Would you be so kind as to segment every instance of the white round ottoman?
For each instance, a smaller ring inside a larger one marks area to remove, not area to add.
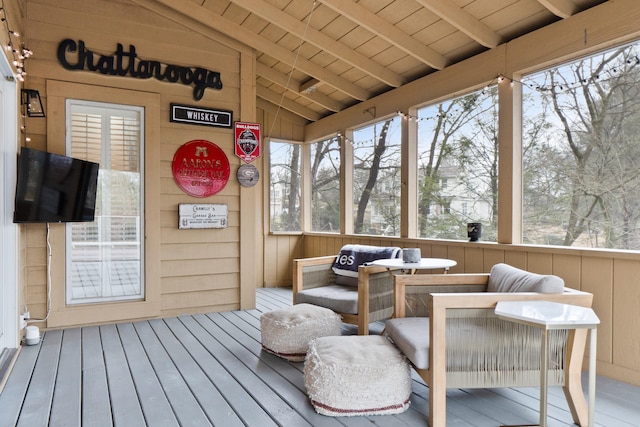
[[[310,343],[304,367],[304,380],[311,403],[319,414],[333,416],[356,416],[390,414],[396,414],[405,411],[410,404],[411,386],[410,369],[405,357],[385,336],[355,336],[323,337],[314,340]]]
[[[309,342],[314,338],[341,334],[341,317],[329,309],[309,304],[303,303],[289,307],[275,310],[263,314],[260,319],[261,325],[261,341],[263,349],[278,356],[294,362],[304,361]]]

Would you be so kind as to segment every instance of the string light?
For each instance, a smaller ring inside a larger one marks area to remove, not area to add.
[[[573,82],[565,82],[552,85],[541,85],[515,79],[500,73],[495,79],[499,84],[507,80],[509,81],[512,87],[516,84],[520,84],[532,90],[535,90],[539,92],[554,91],[570,91],[578,87],[584,86],[590,83],[600,82],[604,82],[614,78],[621,73],[627,71],[627,70],[618,66],[614,66],[590,77],[577,80]],[[630,68],[640,65],[640,58],[635,56],[626,60],[625,64]]]
[[[26,75],[24,61],[32,56],[33,52],[25,47],[24,43],[20,42],[20,35],[16,30],[12,29],[8,20],[8,16],[5,5],[4,0],[2,0],[0,8],[0,19],[7,34],[7,41],[6,50],[12,54],[13,58],[12,64],[15,67],[17,80],[23,82]]]
[[[622,68],[618,65],[594,75],[589,78],[584,78],[578,81],[570,83],[566,82],[549,86],[540,85],[515,79],[502,73],[497,74],[495,78],[485,86],[481,93],[484,95],[496,84],[500,84],[508,81],[511,87],[520,84],[534,90],[541,92],[556,90],[564,91],[568,91],[597,81],[602,82],[607,81],[607,76],[613,78],[620,73],[626,71],[623,66]],[[465,109],[456,109],[446,113],[441,112],[430,117],[418,117],[410,115],[400,110],[396,111],[397,116],[405,120],[413,120],[417,122],[433,120],[437,120],[462,113]],[[369,145],[375,142],[374,139],[354,141],[345,137],[344,141],[350,144],[358,146]],[[640,58],[637,56],[626,60],[625,63],[630,68],[640,65]],[[342,135],[337,132],[338,138]]]
[[[397,111],[396,113],[401,119],[411,121],[416,121],[420,120],[419,118],[408,114],[401,111]]]

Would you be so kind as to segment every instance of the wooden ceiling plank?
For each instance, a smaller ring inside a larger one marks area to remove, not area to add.
[[[267,112],[274,117],[282,117],[286,116],[286,120],[291,122],[293,124],[297,124],[304,126],[309,123],[309,120],[288,111],[280,109],[272,103],[261,98],[256,97],[256,107],[260,110]],[[277,123],[275,123],[271,120],[265,120],[263,134],[263,138],[271,138],[274,127],[277,128]]]
[[[486,47],[492,48],[498,46],[502,41],[502,37],[486,25],[461,8],[456,5],[449,0],[417,0],[417,2],[434,13],[477,42]]]
[[[312,121],[317,121],[323,116],[307,107],[305,107],[275,92],[260,85],[256,85],[256,95],[261,98],[268,101],[297,115]]]
[[[392,87],[398,87],[404,83],[404,79],[399,75],[341,43],[333,39],[312,27],[262,0],[231,0],[236,4],[256,15],[264,19],[307,42],[327,52],[374,77]]]
[[[342,111],[345,107],[345,105],[335,100],[328,96],[323,94],[316,91],[310,92],[299,92],[299,95],[317,104],[326,109],[331,111],[336,112]]]
[[[300,84],[299,91],[302,92],[311,92],[316,90],[323,83],[315,79],[310,79]]]
[[[199,32],[204,35],[212,33],[233,34],[236,40],[246,45],[271,56],[296,68],[301,71],[322,81],[358,100],[365,100],[373,96],[370,92],[328,71],[284,48],[242,27],[203,7],[188,4],[182,0],[132,0],[136,3],[163,16],[167,17]],[[171,8],[174,13],[168,13],[163,7]],[[206,28],[192,24],[197,22]]]
[[[319,0],[324,4],[353,21],[402,50],[435,69],[442,69],[451,63],[448,59],[383,19],[367,9],[355,3],[351,0]]]
[[[570,0],[538,0],[538,2],[554,14],[559,17],[563,18],[567,18],[575,14],[578,10],[575,4]]]
[[[316,103],[322,107],[335,112],[340,111],[344,106],[340,103],[327,96],[314,91],[303,90],[300,82],[270,67],[260,62],[256,62],[256,73],[261,77],[268,80],[309,100]],[[311,81],[319,82],[317,80],[313,79]]]
[[[279,85],[286,89],[296,92],[300,92],[300,83],[299,81],[288,76],[260,62],[256,62],[256,74],[269,80],[274,83]]]

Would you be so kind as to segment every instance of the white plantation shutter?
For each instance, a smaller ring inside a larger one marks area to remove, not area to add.
[[[67,303],[72,304],[80,303],[140,299],[144,297],[143,277],[142,213],[143,187],[142,153],[143,143],[143,108],[70,100],[67,104],[68,130],[68,155],[100,164],[95,222],[89,223],[74,223],[67,226],[67,259]]]

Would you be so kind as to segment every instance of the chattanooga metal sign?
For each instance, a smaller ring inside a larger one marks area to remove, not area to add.
[[[110,55],[97,54],[86,48],[85,43],[81,40],[77,41],[66,39],[59,44],[57,54],[58,60],[65,69],[77,71],[85,70],[108,75],[146,79],[154,78],[158,80],[193,86],[193,99],[198,100],[202,99],[206,88],[221,90],[223,86],[219,72],[212,71],[199,67],[186,67],[162,63],[158,61],[143,60],[138,57],[135,46],[129,44],[129,49],[125,51],[123,45],[118,42],[116,51]]]

